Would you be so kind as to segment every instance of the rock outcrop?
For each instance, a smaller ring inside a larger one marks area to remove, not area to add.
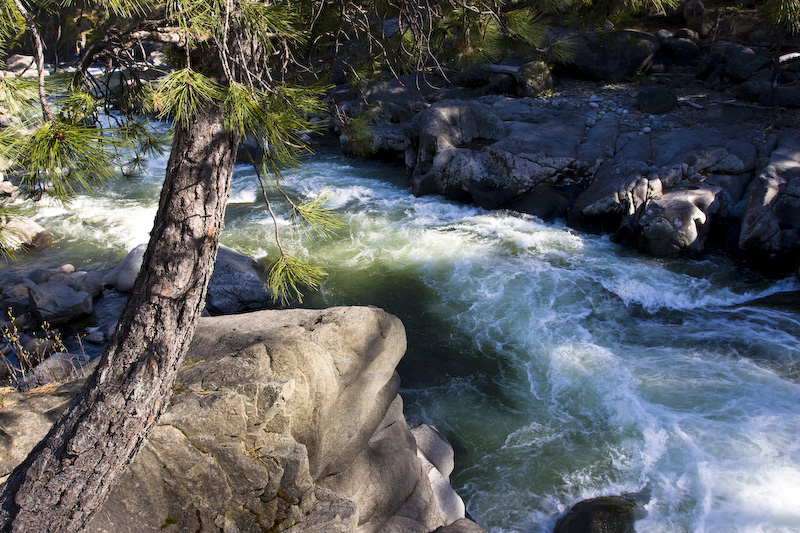
[[[463,504],[446,482],[452,468],[452,449],[435,429],[415,423],[411,431],[403,415],[398,376],[393,369],[405,351],[405,333],[400,320],[378,309],[361,307],[323,310],[258,311],[250,314],[202,319],[173,389],[171,403],[136,459],[119,479],[108,500],[86,529],[91,532],[233,531],[379,532],[422,533],[455,523],[466,527],[455,531],[483,531],[465,518]],[[7,393],[0,411],[0,469],[7,474],[47,430],[76,389],[74,382],[48,393],[29,395]]]
[[[339,106],[356,118],[367,105],[388,105],[392,113],[373,116],[372,148],[383,157],[394,152],[403,158],[414,194],[436,194],[489,209],[508,208],[546,219],[565,218],[571,227],[584,231],[611,234],[616,241],[629,243],[656,257],[701,253],[712,245],[749,260],[759,267],[795,272],[800,264],[800,247],[795,212],[798,196],[793,178],[800,141],[792,131],[800,122],[794,109],[780,109],[783,128],[773,129],[773,95],[778,106],[800,107],[797,53],[787,53],[774,64],[766,47],[706,39],[705,9],[689,9],[694,28],[663,29],[654,34],[609,28],[579,32],[564,28],[551,30],[552,40],[570,36],[576,48],[573,58],[552,72],[523,56],[504,59],[498,64],[472,66],[453,78],[460,86],[442,84],[435,88],[410,79],[376,85],[359,98],[338,89]],[[547,71],[546,82],[524,85],[531,71]],[[737,41],[742,36],[731,28],[717,30]],[[575,76],[612,83],[604,85],[562,77]],[[777,63],[778,91],[772,91],[773,65]],[[342,143],[347,152],[347,131],[341,130]],[[754,42],[761,39],[751,23]]]

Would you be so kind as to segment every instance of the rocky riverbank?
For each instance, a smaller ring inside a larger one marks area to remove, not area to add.
[[[800,265],[799,196],[800,137],[797,133],[800,92],[796,82],[799,66],[790,53],[781,65],[775,109],[770,104],[771,63],[765,48],[700,38],[696,31],[686,28],[674,31],[663,29],[654,34],[637,31],[580,34],[574,62],[555,69],[515,58],[498,65],[485,65],[446,80],[432,77],[410,76],[372,86],[356,97],[346,87],[333,94],[342,112],[339,128],[343,150],[354,152],[358,139],[347,121],[369,113],[372,126],[368,143],[372,155],[403,158],[414,194],[437,194],[490,209],[510,209],[548,219],[561,218],[580,231],[611,234],[615,241],[632,245],[645,253],[663,257],[722,249],[762,270],[781,273],[794,272]]]

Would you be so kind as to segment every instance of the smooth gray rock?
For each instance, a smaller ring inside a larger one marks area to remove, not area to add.
[[[58,383],[84,376],[83,368],[89,361],[89,357],[82,354],[74,354],[58,352],[48,357],[38,365],[20,381],[20,387],[23,391],[27,391],[32,388],[52,383]]]
[[[104,284],[113,287],[120,292],[126,293],[132,290],[142,264],[143,257],[147,247],[147,244],[142,244],[130,251],[126,257],[115,266],[103,279]]]
[[[272,303],[271,295],[265,289],[265,269],[257,261],[220,244],[214,271],[209,283],[206,305],[207,310],[211,315],[231,314],[270,307]],[[103,283],[110,286],[123,293],[131,291],[137,277],[147,245],[140,245],[134,249],[103,278]]]
[[[58,326],[69,323],[92,314],[93,308],[91,295],[82,291],[77,291],[64,283],[56,282],[46,282],[41,284],[30,286],[30,307],[39,320],[48,322],[52,326]]]
[[[23,250],[29,248],[43,247],[51,244],[54,240],[54,236],[37,223],[26,217],[16,216],[3,221],[1,230],[5,233],[6,242],[11,250]]]

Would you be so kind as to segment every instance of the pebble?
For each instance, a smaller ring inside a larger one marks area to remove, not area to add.
[[[599,108],[599,103],[598,103],[595,101],[590,101],[588,105],[593,108]]]
[[[651,127],[647,126],[645,126],[642,130],[643,133],[650,133],[652,131]]]
[[[585,123],[587,127],[592,127],[596,125],[596,121],[592,118],[588,118]]]

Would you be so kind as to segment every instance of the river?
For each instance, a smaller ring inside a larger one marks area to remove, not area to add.
[[[302,199],[324,189],[347,227],[328,240],[298,233],[288,243],[292,252],[323,264],[331,273],[318,293],[307,296],[307,306],[377,305],[403,319],[409,335],[408,353],[399,366],[406,412],[439,428],[456,449],[456,470],[451,480],[473,518],[492,532],[549,532],[560,514],[581,499],[610,494],[639,493],[648,515],[635,524],[639,532],[800,532],[800,318],[790,311],[748,304],[757,297],[798,288],[793,280],[765,280],[722,257],[666,261],[638,256],[603,237],[579,234],[562,225],[507,212],[489,212],[434,197],[414,198],[401,167],[344,158],[332,150],[323,149],[285,177],[286,188]],[[81,195],[68,210],[56,205],[43,206],[34,218],[60,238],[53,247],[20,259],[19,267],[111,263],[148,238],[166,162],[165,156],[154,160],[139,181],[117,181],[95,196]],[[237,167],[222,243],[258,258],[275,255],[270,218],[257,196],[258,187],[250,169]],[[282,211],[283,229],[290,229]]]

